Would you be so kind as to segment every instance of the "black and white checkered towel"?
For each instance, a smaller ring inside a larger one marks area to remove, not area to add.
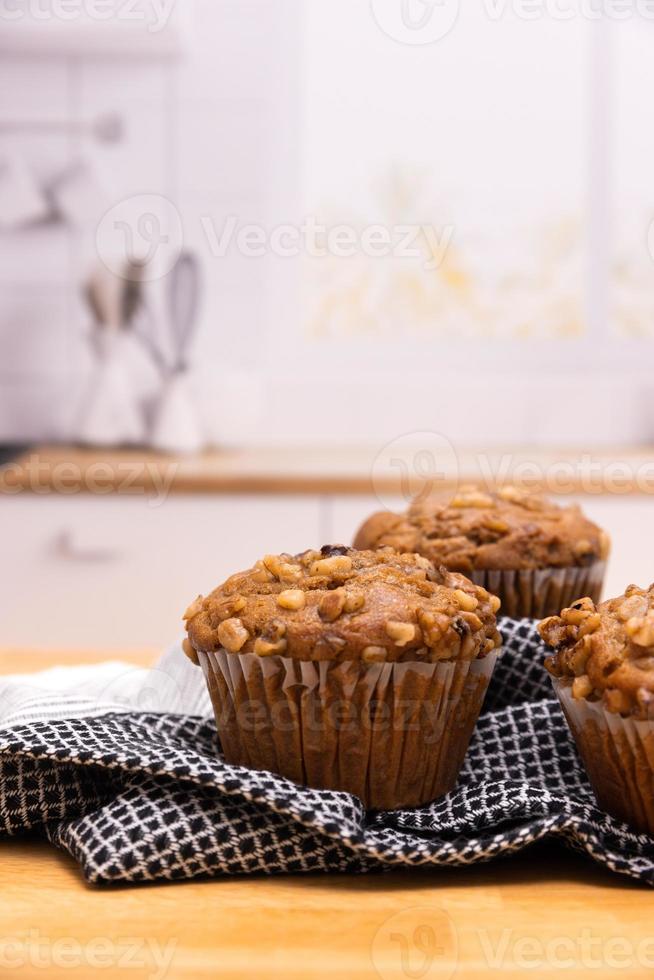
[[[597,808],[542,663],[544,650],[531,621],[502,620],[506,651],[498,666],[457,787],[448,797],[419,809],[367,815],[357,799],[346,794],[302,788],[278,776],[226,765],[221,758],[201,672],[187,664],[178,649],[166,656],[158,668],[135,686],[133,673],[126,672],[127,685],[107,668],[101,692],[88,681],[72,692],[58,681],[59,696],[32,688],[28,698],[16,678],[0,687],[0,835],[40,832],[75,857],[89,882],[138,882],[205,875],[334,871],[372,872],[389,868],[472,864],[515,852],[542,838],[555,835],[619,873],[654,885],[654,839],[633,832]]]

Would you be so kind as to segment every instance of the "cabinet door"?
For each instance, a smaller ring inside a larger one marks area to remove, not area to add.
[[[319,501],[309,497],[219,496],[171,496],[158,508],[141,498],[74,496],[42,497],[27,495],[0,500],[0,530],[4,544],[3,586],[0,592],[0,644],[22,646],[126,647],[164,645],[178,638],[182,630],[181,616],[189,602],[200,592],[207,593],[233,572],[247,567],[264,553],[280,551],[298,551],[319,545]]]

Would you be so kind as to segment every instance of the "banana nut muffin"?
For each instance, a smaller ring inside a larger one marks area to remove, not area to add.
[[[630,584],[624,596],[606,601],[597,606],[588,598],[581,599],[570,608],[564,609],[560,616],[550,617],[539,625],[539,633],[555,653],[546,660],[546,667],[553,677],[570,679],[572,697],[576,700],[583,698],[601,704],[607,711],[640,720],[654,719],[654,584],[647,591]]]
[[[599,803],[604,810],[640,830],[654,835],[654,585],[646,590],[631,584],[623,596],[597,605],[587,598],[581,599],[557,616],[546,619],[539,627],[540,635],[556,652],[545,661]]]
[[[362,660],[367,662],[472,659],[489,653],[500,644],[495,617],[500,601],[461,575],[437,568],[419,555],[400,555],[389,549],[376,552],[352,550],[342,546],[326,546],[321,552],[310,551],[294,557],[288,554],[267,556],[251,569],[234,575],[206,598],[199,597],[186,612],[189,642],[186,652],[224,650],[265,656],[277,655],[312,661]]]
[[[320,551],[266,556],[252,568],[232,576],[206,598],[199,597],[187,611],[185,653],[202,666],[212,699],[224,757],[230,763],[272,771],[304,785],[353,793],[370,809],[385,809],[419,805],[441,796],[454,786],[479,713],[501,641],[495,619],[499,600],[461,575],[437,569],[424,557],[385,550],[370,552],[329,545]]]
[[[557,612],[577,595],[586,593],[599,600],[609,542],[607,534],[588,519],[576,505],[560,506],[539,495],[509,485],[489,491],[467,484],[453,496],[441,494],[418,497],[404,514],[378,513],[367,520],[356,535],[354,547],[371,548],[390,546],[401,552],[416,552],[451,570],[465,573],[501,598],[503,613],[512,616],[543,616]]]

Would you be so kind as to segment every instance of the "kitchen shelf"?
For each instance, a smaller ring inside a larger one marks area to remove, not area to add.
[[[411,470],[411,449],[406,459],[407,486],[400,470],[381,473],[373,472],[378,450],[371,446],[343,448],[325,447],[267,447],[215,450],[189,456],[171,456],[144,449],[105,450],[62,445],[41,445],[16,460],[10,471],[0,472],[0,495],[31,489],[34,471],[38,471],[38,481],[56,493],[57,478],[62,468],[73,468],[78,475],[77,492],[89,494],[98,465],[112,475],[103,478],[109,492],[119,492],[121,483],[128,474],[132,490],[151,493],[164,479],[171,493],[192,494],[305,494],[399,495],[424,491],[424,479]],[[561,449],[539,450],[505,447],[488,450],[467,449],[459,453],[456,470],[445,466],[439,480],[439,489],[454,488],[464,483],[485,482],[488,473],[502,474],[500,483],[522,478],[534,491],[587,494],[589,482],[593,488],[589,496],[601,494],[602,473],[611,471],[617,461],[624,463],[632,475],[622,481],[619,496],[649,496],[648,489],[636,479],[645,466],[650,473],[652,448],[614,447],[587,453],[583,450]],[[549,486],[546,476],[550,467],[562,465],[572,468],[567,488]],[[520,476],[526,464],[537,471],[528,477]]]

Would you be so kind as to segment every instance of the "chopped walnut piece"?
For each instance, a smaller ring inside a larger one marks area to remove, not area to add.
[[[203,610],[203,596],[199,595],[193,603],[188,607],[183,616],[183,619],[186,623],[190,621]]]
[[[461,609],[471,612],[475,610],[478,607],[479,603],[478,599],[466,592],[458,588],[455,592],[455,596]]]
[[[585,674],[575,678],[572,685],[572,694],[575,699],[580,699],[588,697],[593,691],[593,686],[588,675]]]
[[[387,652],[385,647],[371,645],[364,648],[361,654],[361,658],[366,662],[371,663],[384,662],[387,658]]]
[[[199,660],[198,655],[196,651],[191,644],[188,638],[183,639],[182,647],[184,652],[187,657],[197,666],[199,665]]]
[[[280,593],[277,597],[278,606],[288,610],[298,610],[303,609],[306,604],[306,595],[301,589],[294,589],[292,590],[286,590]]]
[[[228,651],[233,653],[241,650],[250,637],[249,631],[245,628],[241,620],[237,618],[232,618],[224,621],[220,624],[217,630],[218,639],[221,645]]]
[[[625,629],[632,642],[641,647],[650,647],[654,646],[654,611],[643,617],[636,617],[629,620],[626,624]]]
[[[365,597],[363,593],[353,593],[349,592],[346,596],[344,607],[344,611],[349,614],[355,613],[363,609],[365,605]]]
[[[342,555],[321,559],[312,564],[310,571],[311,576],[326,576],[331,577],[346,574],[352,570],[352,558]]]
[[[344,588],[340,588],[326,593],[320,601],[318,608],[319,615],[325,622],[332,622],[339,618],[344,610],[346,598],[346,594]]]
[[[386,631],[388,635],[394,642],[397,647],[404,647],[415,639],[416,629],[413,624],[393,621],[386,622]]]
[[[286,650],[287,646],[287,641],[284,637],[276,640],[270,640],[263,637],[258,637],[255,641],[254,648],[254,652],[257,656],[264,657],[283,654]]]

